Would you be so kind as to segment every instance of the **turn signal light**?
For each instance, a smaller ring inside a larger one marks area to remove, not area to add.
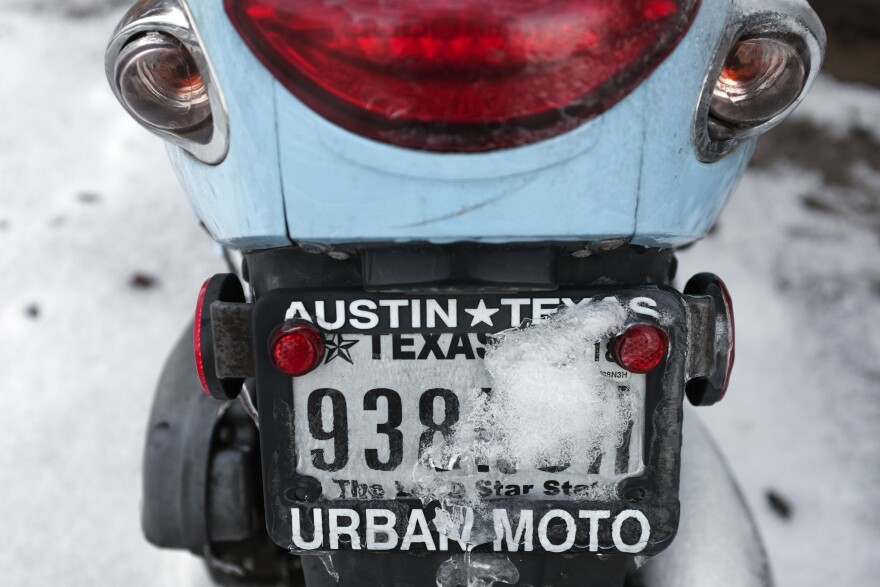
[[[710,112],[717,119],[737,127],[757,126],[781,114],[792,105],[804,89],[807,76],[807,67],[796,48],[784,40],[772,38],[752,38],[738,41],[733,47],[725,60],[720,76],[715,85],[710,104]]]
[[[324,336],[311,323],[296,321],[287,321],[278,328],[271,338],[269,349],[270,359],[275,368],[282,373],[290,377],[295,377],[303,375],[315,369],[321,362],[325,353]]]
[[[666,355],[668,346],[668,338],[665,332],[656,326],[641,324],[628,327],[616,340],[614,346],[615,356],[622,367],[630,372],[638,374],[644,374],[653,370],[662,362]]]
[[[163,33],[151,32],[134,40],[123,48],[117,61],[115,75],[120,98],[126,109],[137,119],[145,124],[164,131],[181,132],[195,129],[207,123],[211,118],[212,112],[207,87],[191,53],[176,39]]]

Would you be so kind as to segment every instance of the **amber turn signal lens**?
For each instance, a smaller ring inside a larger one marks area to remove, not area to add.
[[[173,132],[180,132],[194,129],[206,123],[211,117],[211,108],[206,85],[190,52],[178,41],[171,36],[160,33],[149,33],[128,44],[120,53],[116,68],[116,81],[123,104],[131,114],[144,123],[158,129]]]
[[[714,89],[710,105],[710,112],[715,118],[738,127],[757,126],[783,113],[800,95],[805,85],[807,69],[798,51],[790,44],[782,40],[773,38],[754,38],[737,41],[728,55]]]

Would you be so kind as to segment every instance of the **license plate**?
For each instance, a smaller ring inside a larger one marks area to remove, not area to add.
[[[607,495],[619,479],[642,472],[645,376],[630,374],[608,359],[608,340],[591,343],[566,369],[589,370],[609,383],[618,405],[627,406],[623,433],[611,436],[594,434],[596,423],[585,418],[578,424],[585,443],[571,451],[565,439],[554,439],[553,416],[579,408],[572,404],[572,390],[533,389],[539,401],[526,401],[524,406],[510,406],[511,417],[517,417],[523,430],[508,430],[515,437],[486,440],[491,431],[479,430],[479,420],[493,400],[493,379],[482,360],[491,338],[483,333],[332,335],[327,340],[328,353],[322,367],[292,382],[295,436],[298,449],[297,472],[319,480],[324,500],[411,498],[429,498],[433,487],[453,487],[456,493],[487,500],[521,496],[530,499],[568,499]],[[547,454],[521,466],[516,462],[517,448],[533,442],[540,427],[540,443]],[[597,390],[584,386],[575,401],[587,404],[583,411],[605,416]],[[512,449],[501,452],[491,445],[493,440]],[[535,412],[530,422],[528,410],[542,409],[550,414]],[[534,369],[554,370],[553,366],[535,364]],[[455,437],[464,434],[467,442]]]
[[[278,374],[265,356],[257,355],[257,379],[263,471],[267,503],[267,527],[276,544],[295,550],[453,550],[468,523],[471,544],[488,544],[495,551],[533,550],[654,553],[662,549],[677,529],[677,484],[687,316],[680,294],[650,285],[625,289],[603,287],[538,296],[493,294],[413,296],[341,290],[335,292],[279,290],[263,295],[254,310],[255,340],[264,345],[283,320],[307,320],[325,331],[326,355],[315,371],[293,379]],[[609,349],[609,339],[634,321],[663,325],[669,336],[669,356],[663,367],[647,375],[630,374],[615,363]],[[569,328],[553,331],[557,318],[576,315],[573,309],[613,300],[620,312],[617,326],[601,334]]]

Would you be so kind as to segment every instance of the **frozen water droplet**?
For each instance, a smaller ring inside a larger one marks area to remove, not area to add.
[[[519,579],[519,573],[516,567],[506,556],[491,554],[477,554],[468,553],[455,555],[440,565],[436,575],[436,587],[493,587],[496,583],[515,584]]]
[[[318,555],[319,560],[321,561],[325,568],[328,574],[333,578],[335,582],[339,583],[339,574],[334,565],[331,554],[326,553]]]

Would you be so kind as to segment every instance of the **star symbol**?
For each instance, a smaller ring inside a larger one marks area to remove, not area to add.
[[[473,309],[465,309],[465,311],[473,316],[471,325],[472,327],[480,323],[484,323],[492,328],[494,325],[491,317],[500,310],[498,309],[489,309],[485,304],[484,300],[481,299],[477,307]]]
[[[349,349],[359,342],[359,340],[345,340],[340,333],[332,336],[324,342],[328,352],[324,364],[331,362],[335,358],[339,357],[351,364],[353,363]]]

